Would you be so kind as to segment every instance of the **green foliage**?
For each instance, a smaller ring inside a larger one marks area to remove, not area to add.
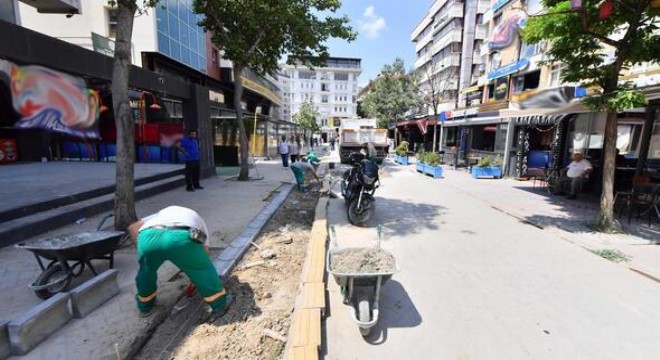
[[[426,155],[426,151],[422,148],[417,152],[416,157],[417,161],[421,163],[424,163],[425,155]]]
[[[492,162],[492,166],[498,167],[502,167],[503,165],[503,159],[501,155],[499,154],[497,155],[496,155]]]
[[[385,65],[365,96],[362,103],[362,107],[369,117],[378,118],[378,127],[387,127],[389,121],[394,120],[404,115],[410,108],[418,106],[422,103],[421,97],[416,88],[416,76],[412,73],[406,72],[404,63],[402,59],[397,58],[394,63]]]
[[[491,166],[492,160],[493,159],[489,156],[485,156],[481,158],[476,166],[479,167],[487,167]]]
[[[349,20],[346,16],[338,17],[331,16],[341,7],[341,0],[234,0],[230,1],[210,0],[195,0],[193,6],[196,13],[206,15],[200,24],[213,34],[212,41],[223,53],[223,58],[230,60],[239,68],[247,67],[261,75],[275,73],[278,69],[278,61],[283,55],[288,54],[288,62],[311,66],[324,66],[329,55],[326,41],[333,37],[350,41],[356,39],[356,34],[348,24]]]
[[[627,262],[632,259],[627,255],[618,250],[614,249],[615,250],[609,249],[601,249],[599,250],[592,250],[591,252],[606,259],[617,263],[622,262]]]
[[[399,145],[395,148],[395,153],[399,156],[407,156],[408,146],[409,148],[409,143],[406,141],[401,141]]]
[[[585,98],[585,104],[595,110],[619,111],[644,105],[646,101],[642,94],[618,82],[622,70],[643,62],[660,62],[660,36],[657,32],[657,23],[660,9],[649,7],[649,0],[623,0],[613,2],[614,8],[612,15],[606,20],[599,19],[600,0],[582,0],[582,11],[571,11],[569,1],[543,0],[548,12],[540,16],[531,16],[522,32],[524,41],[528,43],[548,42],[550,48],[546,53],[549,63],[561,62],[567,65],[566,70],[561,73],[563,81],[581,83],[585,87],[594,87],[602,89],[602,93]]]
[[[321,117],[317,107],[310,101],[305,101],[301,106],[300,111],[293,116],[293,121],[298,124],[303,128],[311,131],[316,132],[320,131],[320,128],[316,120]]]
[[[439,165],[440,163],[440,154],[436,152],[426,152],[424,155],[423,160],[424,158],[423,163],[430,166],[435,167]]]

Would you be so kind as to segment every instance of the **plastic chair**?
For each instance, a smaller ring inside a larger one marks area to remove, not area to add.
[[[616,206],[618,198],[625,200],[626,208],[630,209],[632,198],[634,194],[634,190],[636,185],[644,185],[650,183],[650,178],[647,176],[634,176],[632,180],[632,187],[630,190],[620,191],[616,191],[614,199],[614,206]],[[623,210],[623,206],[619,210],[619,214],[620,216]]]

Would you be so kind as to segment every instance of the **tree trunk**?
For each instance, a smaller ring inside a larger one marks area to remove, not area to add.
[[[618,230],[613,211],[613,195],[615,168],[616,152],[617,126],[617,112],[611,109],[607,114],[606,124],[604,138],[604,157],[602,169],[603,174],[602,185],[602,190],[600,202],[600,211],[597,218],[599,231],[610,233]]]
[[[133,27],[133,21],[136,10],[135,3],[119,2],[117,10],[117,31],[114,56],[112,82],[111,88],[117,135],[116,164],[116,187],[114,201],[114,217],[115,229],[124,230],[137,219],[135,210],[134,195],[134,161],[135,157],[134,134],[134,124],[129,103],[129,96],[128,87],[131,62],[131,42]]]
[[[241,100],[243,92],[242,75],[244,67],[234,64],[233,73],[235,87],[234,100],[234,106],[235,108],[237,121],[239,126],[240,146],[240,170],[238,180],[241,181],[247,181],[249,177],[248,159],[249,151],[248,145],[249,146],[246,132],[245,123],[243,120],[243,110],[241,104]]]

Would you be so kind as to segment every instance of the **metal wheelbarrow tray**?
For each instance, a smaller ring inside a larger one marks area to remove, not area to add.
[[[25,249],[32,252],[43,272],[29,287],[33,290],[38,297],[46,299],[65,289],[73,278],[79,276],[87,265],[95,276],[98,274],[91,263],[93,259],[109,260],[109,267],[113,268],[114,258],[114,252],[117,248],[120,240],[126,233],[119,231],[97,231],[99,230],[78,233],[61,235],[49,238],[33,240],[16,244],[17,248]],[[50,262],[45,267],[42,258]]]
[[[379,314],[379,299],[381,286],[385,284],[396,273],[400,270],[398,264],[393,256],[395,263],[394,269],[386,272],[366,273],[342,273],[333,270],[331,261],[332,255],[359,250],[362,250],[366,248],[335,248],[329,250],[327,254],[326,265],[326,269],[328,273],[332,274],[335,280],[340,287],[343,298],[343,303],[349,306],[351,316],[358,325],[360,331],[363,336],[368,336],[372,327],[377,323]],[[355,300],[357,304],[357,313],[355,308],[351,303],[356,292],[356,287],[370,288],[374,290],[372,295],[365,291],[360,292]],[[391,255],[393,255],[380,247],[380,228],[379,235],[378,247],[374,247]],[[370,298],[373,298],[373,303],[370,302]],[[334,232],[333,228],[330,233]]]

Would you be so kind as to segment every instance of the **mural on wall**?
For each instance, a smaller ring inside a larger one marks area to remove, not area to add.
[[[511,45],[518,35],[520,29],[524,27],[527,17],[524,11],[518,10],[509,15],[499,24],[494,28],[492,37],[488,43],[489,50],[500,50],[506,48]]]
[[[99,138],[98,121],[101,101],[97,91],[88,89],[83,79],[40,66],[19,66],[11,62],[0,59],[0,78],[6,81],[11,93],[13,109],[20,115],[20,119],[13,125],[17,128],[40,128],[46,130],[63,133],[77,137],[94,138]]]
[[[569,106],[574,99],[580,96],[580,91],[575,91],[581,89],[571,86],[562,86],[564,87],[551,88],[540,90],[531,90],[511,96],[511,103],[512,107],[521,110],[533,108],[542,109],[560,109]]]

